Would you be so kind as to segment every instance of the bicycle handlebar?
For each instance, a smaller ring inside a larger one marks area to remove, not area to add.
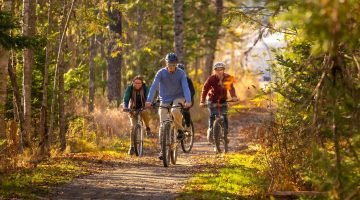
[[[129,109],[131,108],[125,110],[124,108],[123,112],[141,112],[145,110],[145,108],[133,109]]]
[[[228,105],[228,103],[233,102],[237,102],[239,101],[230,100],[226,100],[225,103],[213,102],[209,102],[206,104],[204,105],[208,105],[205,107],[223,107]]]
[[[169,109],[174,108],[184,108],[184,105],[181,103],[177,103],[180,105],[176,106],[177,105],[173,106],[175,105],[166,106],[156,105],[158,104],[154,103],[150,106],[154,107],[163,108]]]

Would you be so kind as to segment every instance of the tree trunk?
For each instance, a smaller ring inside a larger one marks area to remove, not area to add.
[[[95,87],[95,64],[94,59],[96,55],[96,43],[95,45],[96,38],[94,34],[90,39],[90,48],[89,69],[89,93],[88,112],[90,112],[90,113],[94,111],[94,105]]]
[[[50,115],[49,130],[48,134],[50,142],[53,134],[53,130],[54,120],[55,112],[54,114],[56,95],[56,91],[58,83],[58,80],[61,74],[63,73],[60,68],[62,68],[62,59],[63,61],[62,55],[62,51],[65,34],[67,29],[70,18],[73,8],[75,1],[76,0],[72,0],[71,6],[69,11],[67,15],[65,24],[62,27],[60,33],[60,37],[58,50],[57,55],[57,59],[55,67],[55,71],[53,87],[53,92],[50,110]],[[61,124],[60,126],[60,132],[61,130]],[[59,140],[62,140],[61,136]],[[63,143],[60,144],[63,145]],[[65,16],[65,11],[64,14]],[[61,95],[60,93],[59,96]],[[63,147],[62,145],[61,148]]]
[[[24,125],[26,135],[23,136],[24,142],[24,146],[30,147],[31,123],[31,102],[32,104],[31,98],[32,76],[32,68],[34,61],[34,54],[32,49],[27,48],[23,50],[23,103],[24,107],[25,127]],[[23,35],[26,36],[31,37],[35,36],[35,32],[36,10],[36,1],[30,0],[23,0]]]
[[[219,37],[219,32],[221,27],[223,11],[223,0],[216,0],[216,18],[213,27],[214,34],[215,33],[213,37],[209,38],[208,47],[208,52],[206,56],[205,66],[204,75],[204,80],[206,80],[208,76],[210,76],[212,72],[212,68],[215,56],[216,49],[216,45]]]
[[[62,57],[59,62],[59,92],[58,96],[59,110],[59,131],[60,147],[60,151],[64,151],[66,147],[66,135],[65,122],[65,118],[64,91],[64,70],[65,72],[64,66],[63,57]]]
[[[138,52],[140,52],[142,47],[143,36],[142,32],[143,28],[144,12],[144,9],[140,7],[142,6],[137,6],[137,21],[136,36],[132,35],[132,36],[129,34],[129,39],[131,42],[131,37],[133,37],[136,38],[134,42],[135,50]],[[142,71],[143,73],[143,67],[140,63],[141,56],[139,54],[137,57],[136,67],[135,65],[136,73],[137,74],[141,74]],[[128,65],[123,65],[126,66]],[[124,73],[126,73],[125,71]],[[127,81],[126,79],[125,81]],[[124,86],[126,86],[125,84]]]
[[[0,139],[6,139],[6,132],[5,115],[6,109],[5,107],[7,95],[7,69],[9,61],[9,55],[10,57],[9,51],[8,51],[4,49],[0,48],[0,81],[1,79],[0,86]],[[12,1],[10,0],[4,0],[3,5],[3,11],[9,12],[12,13]],[[1,11],[1,6],[0,9]]]
[[[179,63],[184,63],[184,56],[183,37],[184,24],[183,15],[183,7],[184,1],[182,0],[174,0],[173,6],[174,10],[174,29],[175,37],[174,35],[175,47],[175,52],[177,55]]]
[[[21,104],[21,97],[20,93],[16,80],[16,75],[12,65],[9,65],[8,67],[8,71],[12,86],[16,104],[17,110],[18,115],[20,123],[20,130],[21,130],[19,142],[19,152],[22,153],[24,144],[23,143],[23,137],[27,135],[25,127],[25,121],[24,112],[23,108]]]
[[[102,33],[97,37],[100,39],[96,41],[99,41],[100,45],[100,50],[101,58],[107,59],[108,61],[107,56],[105,52],[105,47],[104,49],[105,44],[104,33]],[[102,94],[105,95],[106,87],[105,83],[107,82],[107,68],[101,68],[101,73],[102,71],[101,75],[102,87],[101,85],[102,89]]]
[[[107,87],[108,91],[107,95],[109,103],[116,101],[116,105],[119,106],[120,102],[121,95],[121,91],[120,87],[121,83],[121,66],[122,54],[121,49],[117,43],[117,41],[121,39],[122,29],[122,25],[121,21],[122,17],[120,11],[112,6],[111,0],[108,4],[108,15],[111,20],[109,26],[111,31],[109,40],[108,49],[108,76]]]
[[[46,50],[44,72],[43,86],[42,103],[40,114],[40,116],[39,133],[41,138],[40,147],[41,145],[40,153],[41,155],[45,155],[50,156],[50,152],[49,139],[47,129],[47,120],[48,98],[48,70],[50,61],[51,43],[50,41],[47,41]],[[49,0],[48,20],[47,35],[47,36],[51,35],[51,31],[53,26],[52,9],[53,4],[53,0]]]
[[[0,139],[5,139],[6,137],[5,117],[6,108],[5,108],[7,93],[7,66],[9,62],[9,53],[7,50],[3,49],[0,48],[0,95]]]

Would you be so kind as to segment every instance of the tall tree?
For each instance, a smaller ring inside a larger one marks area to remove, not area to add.
[[[72,11],[74,6],[75,0],[72,0],[71,5],[66,17],[66,22],[65,20],[65,16],[63,19],[62,25],[60,29],[59,45],[58,46],[57,56],[55,68],[55,74],[53,86],[53,93],[52,97],[50,114],[49,131],[48,135],[50,138],[54,136],[52,134],[53,132],[54,121],[55,115],[55,107],[57,86],[61,81],[63,85],[63,73],[61,68],[64,66],[62,66],[63,58],[63,47],[64,39],[69,22]],[[65,132],[62,126],[65,124],[60,124],[60,137],[61,149],[62,149],[66,146],[65,133]],[[60,105],[59,112],[61,112],[62,108],[60,107],[64,105]],[[64,17],[65,15],[65,11],[64,9],[63,15]],[[64,117],[63,114],[60,114],[61,117]],[[64,123],[64,121],[60,121],[60,123]],[[64,94],[62,93],[62,99]],[[62,80],[60,80],[60,75],[61,77]],[[63,5],[64,5],[65,8],[65,2]],[[63,87],[62,89],[61,87],[62,91],[63,92]],[[60,87],[59,85],[59,89],[60,91]],[[59,102],[62,103],[64,102]],[[64,119],[59,119],[62,120]]]
[[[175,43],[175,51],[178,57],[178,59],[180,63],[184,63],[184,51],[183,36],[184,26],[183,13],[184,1],[182,0],[174,0],[173,6],[174,8],[174,31],[175,35],[174,39]]]
[[[51,41],[48,39],[46,47],[45,58],[44,74],[43,79],[43,89],[42,100],[40,116],[39,132],[41,139],[41,144],[40,142],[41,147],[40,154],[44,155],[45,153],[49,155],[49,140],[46,123],[47,125],[48,95],[48,90],[49,68],[51,48]],[[53,15],[52,11],[53,7],[53,0],[49,0],[48,17],[48,21],[47,34],[45,35],[49,36],[51,35],[53,24]]]
[[[32,68],[34,61],[34,54],[33,50],[29,48],[25,48],[23,51],[23,101],[25,120],[25,131],[26,135],[23,137],[25,146],[30,146],[31,124],[31,105],[32,101],[31,98],[32,76]],[[23,36],[31,37],[35,36],[36,14],[36,1],[30,0],[23,0]]]
[[[0,139],[4,139],[6,137],[5,118],[5,110],[6,112],[5,105],[7,93],[7,89],[6,91],[7,85],[7,68],[9,57],[9,52],[6,50],[2,48],[0,48],[0,80],[3,80],[1,81],[0,82]]]
[[[122,53],[119,44],[121,42],[122,28],[122,21],[121,23],[122,17],[121,12],[115,7],[113,2],[109,0],[108,5],[108,15],[110,19],[109,25],[110,29],[110,32],[108,48],[108,80],[107,84],[108,94],[107,92],[108,101],[111,102],[116,101],[118,107],[120,103],[121,93],[120,85],[121,87],[121,73]]]
[[[216,16],[213,22],[210,26],[211,35],[208,39],[207,46],[207,52],[206,57],[204,74],[204,78],[207,78],[212,72],[212,66],[214,61],[216,49],[217,42],[219,37],[219,33],[221,26],[222,22],[223,10],[223,0],[216,0]]]
[[[6,87],[7,89],[7,69],[9,58],[9,54],[8,50],[7,50],[1,46],[0,47],[0,80],[2,80],[0,83],[0,139],[4,139],[6,136],[5,115],[5,105],[7,94]],[[0,11],[4,11],[9,12],[11,11],[11,0],[5,0],[3,6],[4,7],[0,7]]]
[[[90,38],[90,45],[89,49],[90,53],[89,62],[89,95],[88,110],[89,112],[93,112],[94,110],[94,106],[95,88],[95,63],[94,59],[96,55],[96,46],[95,41],[96,43],[96,39],[95,35],[92,35]]]

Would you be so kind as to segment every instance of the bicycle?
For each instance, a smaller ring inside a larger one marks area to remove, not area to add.
[[[137,123],[133,125],[132,134],[131,133],[132,139],[132,141],[134,149],[135,155],[142,158],[143,152],[144,136],[145,128],[144,124],[140,115],[141,112],[145,110],[142,108],[139,109],[129,109],[126,111],[123,112],[129,112],[136,117],[137,121]]]
[[[208,106],[208,108],[214,107],[212,108],[216,107],[218,112],[215,115],[215,119],[213,123],[212,127],[210,131],[212,132],[212,136],[214,140],[216,153],[227,153],[228,151],[228,145],[229,141],[227,137],[228,137],[226,133],[225,132],[224,121],[224,117],[221,112],[219,108],[228,106],[228,102],[236,102],[232,100],[228,100],[230,101],[226,101],[226,103],[221,103],[221,105],[219,100],[217,103],[210,103],[206,106]],[[223,145],[223,149],[222,147]]]
[[[168,119],[162,122],[160,130],[160,143],[162,154],[162,159],[164,167],[168,167],[170,164],[170,162],[175,165],[177,160],[177,154],[179,141],[177,138],[178,134],[178,130],[175,124],[174,119],[170,111],[173,108],[183,108],[183,107],[180,103],[179,106],[162,106],[153,104],[152,106],[154,107],[163,108],[167,109],[169,117]]]

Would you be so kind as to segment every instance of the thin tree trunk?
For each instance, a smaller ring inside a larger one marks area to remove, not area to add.
[[[139,6],[137,8],[137,22],[138,24],[136,30],[136,37],[135,35],[136,40],[134,42],[135,49],[138,53],[139,52],[141,51],[143,34],[141,33],[143,28],[144,10],[144,9]],[[135,67],[136,69],[136,74],[140,74],[143,70],[143,67],[140,63],[139,65],[140,59],[140,55],[138,55],[137,58],[137,63]],[[131,36],[129,34],[129,39],[131,42],[131,37],[134,37],[133,35]],[[132,33],[134,33],[133,30]],[[124,66],[126,66],[125,64]]]
[[[164,30],[163,23],[160,23],[160,28],[159,26],[160,32],[160,37],[159,35],[161,43],[160,44],[160,55],[163,56],[164,56],[164,47],[162,42],[164,38],[163,32]],[[162,0],[159,6],[160,6],[160,15],[161,17],[165,15],[165,11],[164,6],[165,3],[164,0]]]
[[[200,81],[199,78],[199,74],[198,76],[199,72],[198,74],[200,64],[200,60],[199,57],[196,57],[193,65],[193,69],[195,69],[195,73],[194,77],[196,81]]]
[[[65,122],[65,118],[64,91],[64,67],[65,69],[63,59],[62,57],[59,62],[59,85],[58,83],[59,91],[58,97],[59,109],[59,131],[60,147],[60,151],[64,151],[66,147],[66,135]]]
[[[100,45],[100,51],[101,57],[107,60],[108,60],[106,55],[104,46],[105,46],[104,34],[102,33],[97,37],[100,39],[96,41],[99,41]],[[107,68],[101,68],[101,73],[102,71],[101,77],[102,83],[105,83],[103,84],[102,85],[102,94],[105,95],[106,88],[106,84],[105,84],[107,81]]]
[[[75,1],[76,0],[72,0],[71,6],[69,11],[67,15],[66,21],[62,30],[60,39],[59,44],[57,55],[57,59],[55,69],[55,73],[53,87],[53,92],[50,110],[50,115],[49,130],[48,134],[50,142],[53,133],[53,129],[55,113],[54,114],[56,95],[56,90],[60,73],[60,67],[62,67],[60,62],[62,59],[62,48],[65,35],[68,25],[73,8]]]
[[[23,51],[23,100],[25,120],[25,124],[24,126],[26,131],[24,132],[28,135],[23,136],[24,142],[24,147],[30,147],[31,125],[31,102],[32,104],[31,98],[32,76],[32,68],[34,61],[34,54],[32,49],[25,48]],[[31,37],[35,36],[36,9],[36,1],[30,0],[23,0],[23,35],[26,36]]]
[[[12,86],[16,104],[18,116],[19,117],[21,134],[20,133],[19,144],[19,152],[22,153],[23,151],[23,138],[26,134],[27,135],[25,127],[25,120],[23,108],[21,104],[21,97],[20,93],[16,80],[16,75],[12,65],[9,65],[8,67],[8,71]]]
[[[175,47],[175,53],[177,54],[178,60],[180,63],[184,63],[184,56],[183,37],[184,24],[183,15],[183,7],[184,1],[182,0],[174,0],[173,6],[174,10],[174,29],[175,37],[174,35]]]
[[[95,45],[96,36],[94,35],[90,37],[90,48],[89,69],[89,93],[88,112],[90,112],[90,113],[94,111],[94,105],[95,87],[95,64],[94,59],[96,55],[96,43]]]
[[[223,11],[223,0],[216,0],[216,19],[215,21],[213,30],[215,31],[215,35],[211,38],[208,39],[210,39],[208,45],[208,52],[206,56],[205,66],[204,75],[204,79],[205,81],[207,77],[211,75],[212,71],[212,67],[214,62],[215,55],[217,42],[219,37],[219,32],[221,27]]]
[[[50,41],[47,41],[46,50],[44,72],[43,86],[42,103],[40,114],[39,134],[40,134],[41,139],[40,146],[41,146],[40,153],[41,155],[45,155],[50,156],[50,150],[49,139],[47,129],[47,120],[48,98],[48,70],[50,61],[51,43]],[[47,35],[47,36],[51,35],[52,26],[53,26],[52,10],[53,4],[53,0],[49,0],[48,20]]]
[[[120,105],[121,91],[121,70],[122,58],[121,49],[118,45],[116,41],[121,38],[122,30],[122,22],[121,24],[122,17],[120,11],[112,6],[111,0],[108,3],[108,15],[111,20],[110,24],[110,36],[108,48],[108,76],[107,87],[108,91],[107,95],[109,103],[116,101],[116,105],[118,106]]]

